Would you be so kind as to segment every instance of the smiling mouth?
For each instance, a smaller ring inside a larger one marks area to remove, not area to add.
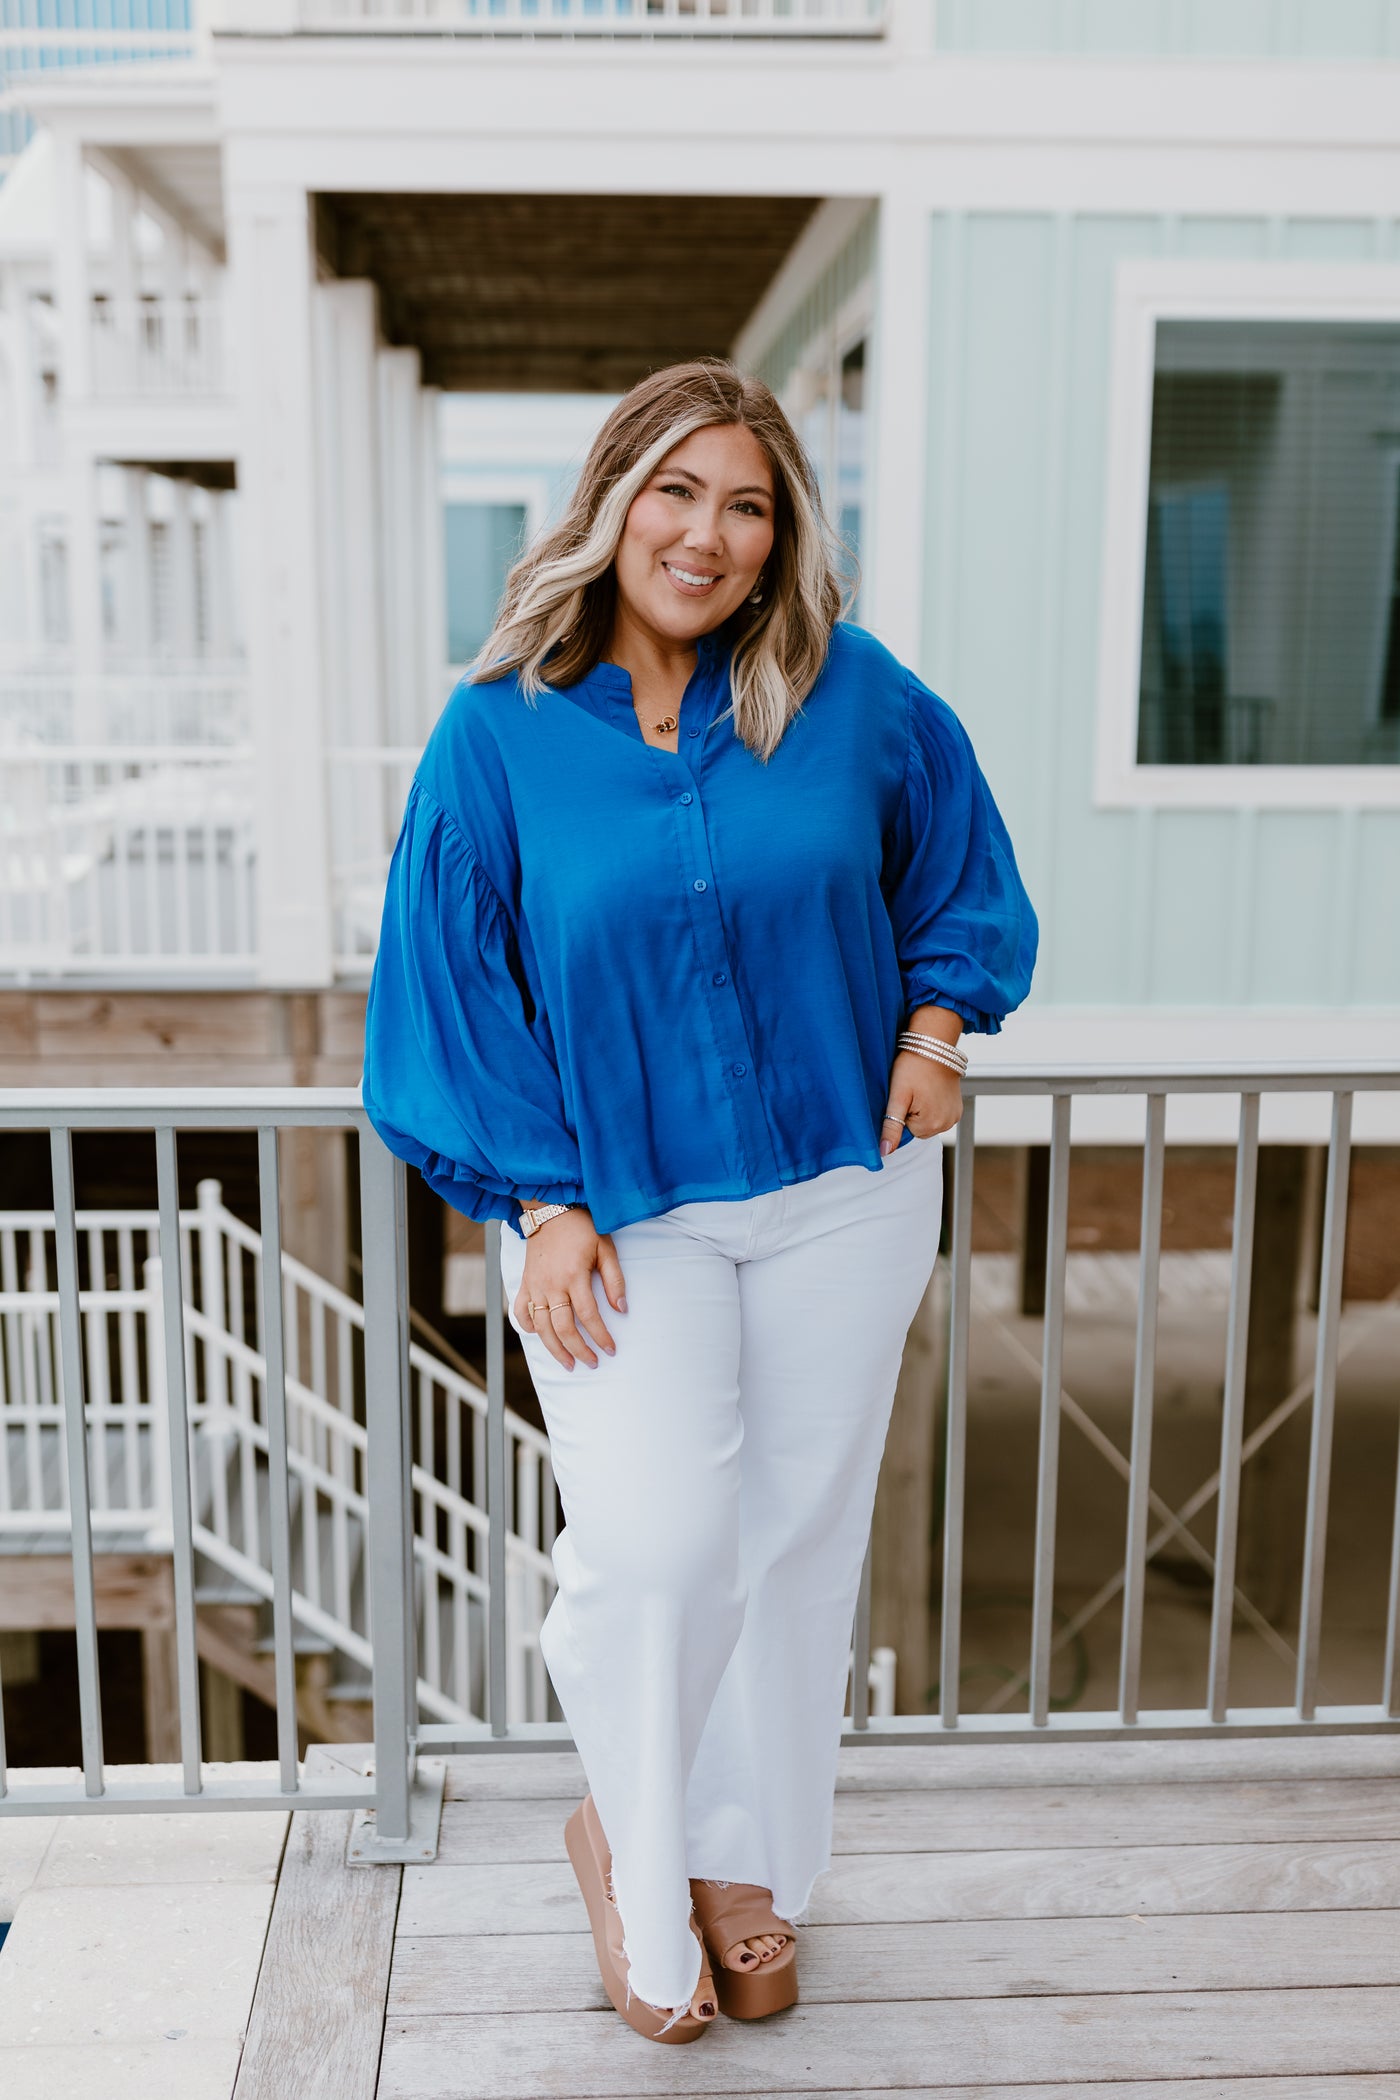
[[[663,561],[662,567],[674,583],[687,594],[700,595],[709,593],[722,579],[718,573],[694,571]]]

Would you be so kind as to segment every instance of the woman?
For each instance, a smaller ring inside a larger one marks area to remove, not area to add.
[[[392,868],[368,1011],[364,1104],[386,1143],[467,1216],[501,1219],[505,1287],[548,1428],[565,1517],[541,1647],[592,1789],[566,1831],[610,1998],[634,2027],[658,2040],[698,2039],[717,2009],[755,2018],[796,1998],[795,1932],[828,1849],[853,1610],[902,1345],[937,1253],[942,1133],[959,1119],[960,1032],[994,1032],[1028,989],[1037,931],[1004,827],[956,717],[870,636],[841,622],[832,546],[810,465],[772,393],[726,364],[704,360],[651,374],[607,418],[564,519],[512,572],[494,632],[433,733],[413,787]]]

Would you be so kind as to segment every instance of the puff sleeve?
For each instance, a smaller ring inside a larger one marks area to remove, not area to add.
[[[456,821],[415,781],[388,877],[380,943],[368,996],[362,1100],[369,1118],[390,1150],[413,1165],[445,1201],[474,1219],[498,1218],[516,1225],[515,1200],[582,1201],[580,1151],[565,1114],[561,1085],[546,1025],[531,999],[509,914]]]
[[[1029,988],[1038,942],[1037,919],[1019,875],[1009,836],[962,725],[947,704],[910,675],[907,685],[909,741],[903,795],[887,841],[882,883],[894,933],[907,1014],[920,1004],[936,1004],[957,1012],[970,1032],[997,1033],[1005,1016],[1023,1000]]]

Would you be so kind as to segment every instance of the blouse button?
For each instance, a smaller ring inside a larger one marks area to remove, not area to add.
[[[735,1077],[744,1077],[747,1071],[747,1067],[743,1062],[733,1064],[732,1070]]]
[[[723,986],[727,981],[727,974],[722,971],[714,973],[713,982],[716,986]]]
[[[699,731],[697,728],[691,727],[688,732],[689,737],[693,738],[699,736]]]
[[[681,794],[679,798],[680,803],[684,806],[690,805],[693,801],[693,794],[688,791]]]
[[[702,879],[696,879],[693,885],[694,891],[704,893],[708,887],[706,880]]]

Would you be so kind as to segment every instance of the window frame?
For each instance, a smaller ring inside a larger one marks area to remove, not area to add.
[[[549,476],[541,471],[500,472],[453,464],[444,469],[438,479],[439,559],[443,564],[443,615],[441,643],[447,676],[460,676],[467,666],[447,660],[450,623],[445,566],[447,508],[454,506],[523,507],[525,514],[524,546],[528,549],[539,538],[548,520],[550,489]]]
[[[1400,266],[1391,263],[1217,262],[1154,259],[1121,261],[1115,271],[1100,591],[1094,801],[1096,807],[1400,808],[1400,765],[1147,765],[1137,763],[1138,720],[1157,322],[1166,321],[1356,322],[1400,323]]]

